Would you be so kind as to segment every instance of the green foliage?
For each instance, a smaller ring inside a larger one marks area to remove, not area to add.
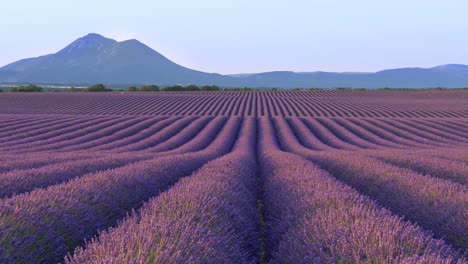
[[[10,89],[9,88],[9,92],[21,92],[19,93],[26,92],[43,92],[43,88],[35,85],[27,85],[25,86],[14,87]]]
[[[202,86],[201,89],[203,91],[221,91],[221,88],[215,85],[204,85],[206,86]]]
[[[188,91],[197,91],[204,90],[202,89],[196,85],[189,85],[185,87],[185,90]]]
[[[207,85],[200,87],[196,85],[191,84],[191,85],[184,86],[180,85],[168,86],[161,89],[164,91],[220,91],[223,90],[219,87],[215,85]]]
[[[3,89],[0,89],[0,93],[3,92]]]
[[[336,90],[352,90],[352,88],[346,87],[337,87]]]
[[[256,90],[248,87],[245,87],[243,88],[225,88],[224,91],[253,91]]]
[[[108,92],[113,91],[113,90],[106,87],[105,85],[101,84],[97,84],[92,86],[91,86],[86,89],[85,91],[90,92]]]
[[[165,91],[186,91],[184,86],[179,85],[176,85],[172,86],[168,86],[163,88],[162,90]]]
[[[157,85],[144,85],[140,87],[140,91],[147,92],[151,92],[160,91],[160,87]]]
[[[246,87],[242,88],[224,88],[223,92],[224,91],[228,91],[226,92],[233,91],[238,91],[243,92],[252,91],[256,91],[256,89],[253,89],[249,87]]]
[[[77,88],[72,86],[72,87],[67,90],[70,92],[79,92],[83,91],[83,89]]]
[[[185,87],[181,85],[173,85],[175,86],[170,86],[166,87],[166,90],[169,91],[186,91]]]
[[[416,91],[421,90],[419,91],[428,90],[435,90],[439,89],[435,87],[431,88],[397,88],[385,87],[383,88],[378,88],[377,90],[394,91]]]
[[[130,92],[134,92],[139,90],[138,89],[136,86],[130,86],[130,88],[129,86],[127,90]]]

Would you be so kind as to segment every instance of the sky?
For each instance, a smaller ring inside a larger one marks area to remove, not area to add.
[[[0,65],[4,65],[26,57],[33,57],[56,52],[78,38],[92,32],[121,41],[133,38],[137,39],[179,64],[194,69],[225,74],[262,72],[278,70],[305,71],[375,71],[392,68],[411,67],[428,67],[451,63],[468,64],[468,1],[464,0],[292,0],[285,1],[273,0],[191,0],[135,0],[131,1],[107,0],[41,0],[0,0]]]

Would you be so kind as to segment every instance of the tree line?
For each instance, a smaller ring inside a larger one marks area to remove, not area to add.
[[[127,88],[127,92],[148,92],[171,91],[250,91],[255,90],[247,87],[241,88],[222,88],[218,86],[214,85],[206,85],[202,86],[192,85],[188,85],[184,86],[180,85],[167,86],[149,85],[143,85],[139,87],[135,86],[131,86]],[[123,89],[112,89],[108,87],[103,84],[96,84],[85,88],[78,88],[74,87],[66,88],[53,88],[45,89],[36,85],[28,85],[10,88],[6,91],[15,93],[32,92],[57,91],[64,92],[102,92],[123,91]],[[0,93],[4,91],[0,89]]]
[[[274,88],[268,89],[262,88],[260,89],[247,87],[239,88],[224,88],[214,85],[205,85],[201,86],[193,85],[185,85],[187,86],[179,85],[166,86],[150,85],[143,85],[139,87],[135,86],[131,86],[126,89],[129,92],[148,92],[171,91],[258,91],[264,91],[271,90],[269,91],[286,90],[303,91],[326,90],[347,90],[354,91],[359,90],[363,91],[368,90],[428,90],[426,89],[435,90],[441,90],[446,89],[441,87],[422,89],[412,89],[390,88],[386,87],[377,89],[338,87],[333,89],[313,88],[304,88],[282,89]],[[51,91],[60,92],[101,92],[126,91],[123,89],[112,89],[102,84],[97,84],[84,88],[78,88],[74,87],[66,88],[44,88],[39,86],[30,84],[31,85],[24,85],[7,89],[6,91],[14,93],[41,92]],[[0,92],[5,92],[1,88]],[[461,88],[464,89],[468,89],[468,88]]]

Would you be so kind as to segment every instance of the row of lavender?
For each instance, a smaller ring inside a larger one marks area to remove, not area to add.
[[[415,155],[426,155],[425,158],[416,159],[413,154],[406,155],[399,151],[395,152],[391,150],[375,152],[364,151],[352,153],[328,153],[318,154],[302,145],[291,128],[283,119],[273,119],[272,123],[280,141],[281,148],[286,151],[301,155],[319,165],[341,180],[355,188],[364,194],[369,195],[383,205],[391,209],[394,213],[416,222],[424,228],[433,232],[437,237],[446,239],[459,249],[466,250],[468,246],[468,224],[466,220],[468,211],[468,188],[465,184],[468,178],[467,164],[464,160],[468,155],[464,147],[457,152],[463,157],[454,159],[440,151],[439,156],[430,157],[422,151]],[[424,166],[431,163],[431,166]]]
[[[150,117],[126,116],[0,115],[1,165],[0,174],[0,263],[51,263],[61,261],[66,254],[68,262],[113,263],[223,262],[324,263],[374,262],[441,263],[464,262],[457,251],[466,252],[468,199],[467,195],[468,157],[465,146],[468,141],[468,126],[464,119],[324,118],[267,118],[211,116],[160,116]],[[121,222],[134,209],[138,210]]]
[[[117,116],[32,116],[2,115],[0,119],[0,151],[11,153],[16,152],[63,151],[102,151],[123,152],[136,151],[159,152],[169,151],[185,144],[189,140],[201,134],[216,134],[228,117],[220,116],[157,116],[153,117]],[[311,149],[320,151],[400,148],[421,148],[444,147],[468,143],[468,129],[462,120],[434,119],[388,119],[338,118],[297,118],[289,117],[284,119],[304,145]]]
[[[260,119],[256,130],[253,118],[245,121],[245,128],[231,153],[207,164],[191,176],[180,181],[171,189],[148,202],[116,227],[102,233],[84,247],[80,247],[66,257],[66,263],[256,263],[260,262],[281,263],[466,263],[457,251],[444,241],[433,238],[431,233],[397,216],[392,209],[388,210],[335,178],[309,161],[297,155],[283,151],[285,143],[277,140],[283,138],[285,128],[279,128],[268,119]],[[259,140],[255,149],[256,133]],[[254,154],[257,150],[258,165]]]
[[[447,263],[463,260],[455,250],[443,241],[432,238],[431,232],[460,250],[466,250],[466,225],[467,191],[463,184],[452,182],[467,176],[455,177],[458,172],[466,172],[466,151],[450,155],[424,150],[396,160],[392,151],[362,151],[351,158],[347,155],[328,155],[303,146],[299,138],[312,138],[301,134],[291,123],[297,119],[220,118],[214,127],[222,130],[208,130],[211,135],[201,133],[169,151],[155,155],[134,154],[127,156],[117,154],[104,165],[92,159],[90,154],[81,154],[73,157],[66,152],[59,156],[59,161],[46,163],[33,154],[28,158],[36,159],[37,169],[28,170],[12,155],[5,155],[13,167],[3,166],[3,175],[23,175],[17,179],[4,176],[10,186],[19,190],[20,195],[7,194],[0,202],[0,261],[7,263],[12,262],[27,263],[59,261],[68,253],[67,261],[80,263],[165,262],[202,262],[212,260],[223,262],[254,262],[266,260],[279,263],[302,262],[308,263],[365,262]],[[156,197],[115,228],[103,233],[82,249],[83,241],[97,235],[99,231],[114,226],[131,210],[139,207],[151,197]],[[455,171],[450,171],[451,166],[418,166],[423,160],[414,158],[419,153],[435,159],[438,163],[451,162],[459,165]],[[207,162],[228,153],[236,140],[232,154],[210,163],[163,194],[158,195],[182,177],[187,176]],[[337,177],[387,207],[388,211],[332,177]],[[89,169],[89,174],[69,171],[65,165],[76,161],[77,166]],[[303,158],[280,150],[297,153],[327,169],[332,176]],[[406,222],[394,215],[404,216],[415,222],[427,231]],[[376,159],[401,164],[413,170],[405,170]],[[417,174],[421,167],[430,175]],[[257,136],[260,140],[258,147],[254,147]],[[433,177],[445,177],[450,180],[438,180]],[[336,137],[328,139],[337,144]]]
[[[467,90],[441,92],[421,91],[412,93],[340,91],[328,92],[295,92],[289,91],[267,92],[235,92],[163,93],[110,93],[94,94],[90,93],[76,94],[58,93],[36,94],[0,94],[0,114],[66,114],[141,115],[216,115],[239,116],[252,116],[341,117],[383,117],[406,118],[463,118],[468,117],[466,106]]]
[[[67,175],[53,182],[44,180],[54,177],[55,173],[47,168],[41,172],[50,172],[49,177],[36,177],[37,173],[31,173],[25,176],[25,180],[16,182],[17,188],[21,188],[25,181],[44,187],[0,200],[0,263],[51,263],[59,261],[77,246],[82,244],[85,239],[90,239],[99,231],[114,225],[134,208],[138,208],[143,202],[167,189],[182,177],[187,176],[207,162],[229,152],[236,139],[244,134],[239,132],[243,123],[241,118],[229,118],[222,127],[221,131],[195,138],[166,155],[130,156],[124,160],[128,163],[112,169],[112,164],[107,164],[109,169],[81,175],[65,171]],[[11,186],[16,183],[12,179]]]
[[[334,170],[325,171],[310,161],[328,169],[322,162],[323,157],[301,146],[292,134],[285,134],[292,131],[285,124],[278,123],[274,120],[261,119],[263,140],[260,144],[260,158],[265,187],[266,218],[269,223],[271,262],[276,263],[440,263],[465,262],[457,259],[458,253],[442,241],[431,238],[431,233],[411,224],[396,216],[398,212],[381,208],[381,200],[377,199],[378,203],[360,194],[354,189],[340,181],[341,179]],[[459,219],[458,226],[463,225],[463,219]],[[370,198],[379,198],[373,193]],[[346,175],[346,169],[339,172]],[[396,189],[390,188],[386,191],[391,192]],[[355,155],[343,154],[347,157]],[[360,163],[358,158],[355,162]]]

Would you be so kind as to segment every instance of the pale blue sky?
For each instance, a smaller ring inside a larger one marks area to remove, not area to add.
[[[276,70],[312,71],[318,70],[331,71],[375,71],[380,69],[413,66],[429,67],[441,64],[454,63],[468,64],[468,1],[464,0],[292,0],[285,1],[265,0],[234,0],[230,1],[210,0],[186,1],[178,0],[165,1],[135,0],[131,1],[89,0],[74,1],[70,0],[0,0],[0,66],[23,58],[56,52],[77,38],[92,32],[120,40],[136,38],[178,63],[191,68],[211,72],[227,73],[258,72]]]

